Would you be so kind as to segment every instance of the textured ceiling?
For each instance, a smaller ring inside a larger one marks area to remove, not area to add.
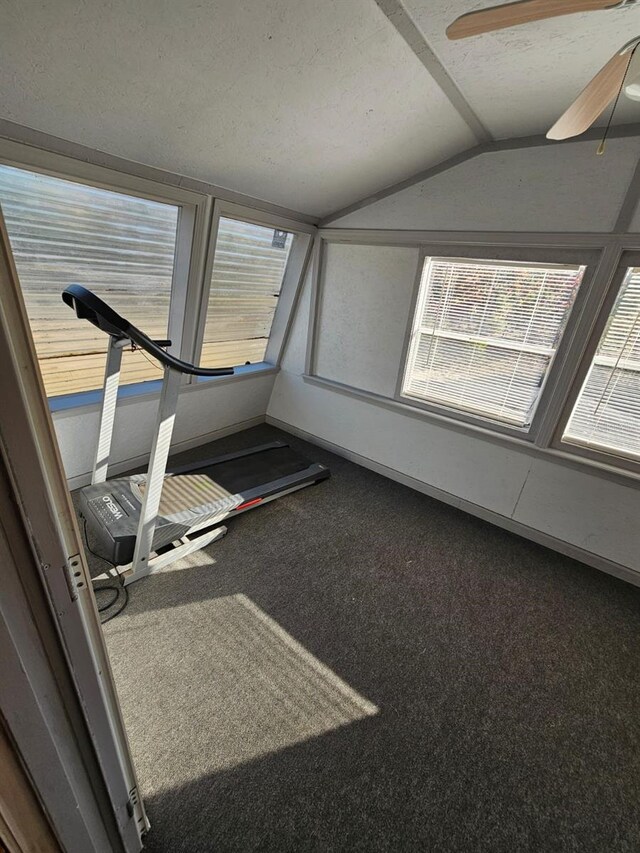
[[[120,156],[204,180],[312,214],[323,214],[471,145],[474,140],[464,121],[372,0],[135,0],[55,0],[17,0],[4,11],[0,33],[0,117]]]
[[[477,138],[420,59],[373,0],[79,0],[0,0],[0,118],[136,161],[194,177],[320,217],[477,144]],[[581,14],[459,42],[447,42],[443,30],[456,15],[492,3],[473,0],[402,0],[405,9],[468,103],[492,135],[498,138],[544,132],[609,56],[640,29],[640,7],[627,11]],[[626,103],[620,121],[640,120],[640,104]]]

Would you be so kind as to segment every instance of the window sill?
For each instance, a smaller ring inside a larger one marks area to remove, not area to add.
[[[450,429],[488,441],[510,447],[526,454],[610,480],[629,487],[637,487],[640,482],[640,474],[571,453],[564,448],[562,450],[552,447],[541,447],[522,437],[508,434],[433,412],[412,404],[408,401],[401,401],[321,377],[306,374],[302,376],[306,383],[328,389],[399,413],[405,416],[430,422],[443,428]]]
[[[533,444],[534,439],[531,432],[532,425],[521,426],[516,423],[505,420],[492,419],[479,412],[475,412],[470,409],[456,409],[452,406],[448,407],[446,405],[424,400],[406,393],[399,392],[397,397],[391,398],[400,404],[405,404],[413,409],[418,409],[437,418],[442,418],[448,423],[459,423],[492,434],[498,434],[516,437]]]
[[[577,457],[586,462],[601,467],[624,471],[640,480],[640,458],[626,454],[621,451],[618,455],[610,448],[603,446],[599,448],[595,446],[588,446],[562,438],[553,443],[550,450],[566,455]]]
[[[261,362],[256,364],[237,366],[233,376],[207,377],[197,377],[194,382],[184,384],[181,388],[180,394],[188,393],[195,390],[210,387],[212,383],[216,385],[221,385],[276,373],[280,369],[275,365],[265,362]],[[52,413],[87,411],[99,409],[102,401],[103,389],[89,391],[48,398],[49,408]],[[135,403],[145,399],[159,397],[162,386],[162,380],[152,380],[121,386],[118,392],[118,404],[125,403]]]

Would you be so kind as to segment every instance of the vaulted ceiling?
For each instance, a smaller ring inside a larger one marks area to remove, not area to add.
[[[452,43],[444,35],[445,26],[458,14],[494,4],[485,0],[142,0],[55,0],[4,0],[0,34],[0,117],[89,147],[216,184],[320,217],[487,139],[543,133],[617,48],[640,32],[640,8],[584,13]],[[640,121],[640,103],[626,102],[615,121]]]
[[[459,41],[449,41],[445,34],[446,27],[458,14],[498,4],[499,0],[402,0],[407,11],[460,88],[478,116],[495,138],[505,138],[546,132],[601,67],[631,38],[640,35],[640,7],[587,12],[554,18]],[[616,122],[640,121],[640,104],[622,99],[616,112]]]

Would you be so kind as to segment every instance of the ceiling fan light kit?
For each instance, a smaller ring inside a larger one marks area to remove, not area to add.
[[[634,49],[633,53],[626,76],[624,86],[624,95],[634,101],[640,101],[640,50]],[[636,47],[639,45],[636,42]]]
[[[640,42],[640,35],[626,44],[605,64],[548,132],[546,137],[555,141],[571,138],[584,133],[615,99],[614,108],[605,132],[605,136],[597,152],[603,154],[604,144],[619,97],[623,94],[631,100],[640,102],[640,50],[636,49]],[[574,0],[519,0],[468,13],[457,18],[445,31],[450,39],[459,39],[546,19],[580,12],[629,9],[640,5],[640,0]]]

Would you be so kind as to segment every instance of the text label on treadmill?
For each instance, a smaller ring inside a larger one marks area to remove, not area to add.
[[[115,503],[110,496],[106,495],[102,499],[111,513],[112,513],[117,520],[123,517],[123,514]]]

